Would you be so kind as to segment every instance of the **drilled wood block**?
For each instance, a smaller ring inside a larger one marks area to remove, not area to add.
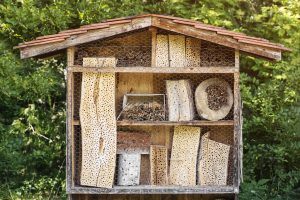
[[[149,154],[150,146],[151,135],[150,133],[142,132],[130,132],[118,131],[117,136],[117,153],[119,154],[130,153]]]
[[[201,40],[189,37],[187,37],[186,40],[186,61],[185,66],[188,67],[200,67],[200,44]]]
[[[141,155],[139,154],[121,154],[119,155],[118,170],[118,177],[117,184],[120,185],[129,185],[127,186],[134,185],[139,185],[140,179],[140,171],[141,159]]]
[[[165,146],[151,145],[150,150],[150,160],[151,180],[151,185],[167,185],[168,183],[168,174],[167,176],[168,168],[168,150]]]
[[[181,35],[168,35],[169,37],[169,51],[170,63],[170,67],[184,67],[185,65],[185,36]]]
[[[229,145],[223,144],[209,139],[209,135],[210,133],[209,132],[204,134],[201,138],[201,145],[199,154],[198,171],[198,184],[201,185],[226,185],[227,181],[227,177],[228,163],[230,147]]]
[[[115,75],[112,73],[83,73],[82,76],[81,101],[80,110],[80,120],[82,136],[82,165],[80,181],[81,185],[93,186],[111,188],[113,184],[116,155],[116,132],[115,109]],[[107,63],[115,63],[113,58],[83,58],[83,65],[88,66],[99,67],[98,64],[102,62]]]
[[[200,127],[180,126],[176,126],[174,129],[171,157],[170,164],[170,171],[169,184],[173,185],[192,186],[196,186],[196,168],[198,151],[200,136]]]
[[[169,121],[188,121],[193,120],[194,116],[194,105],[190,82],[187,80],[181,80],[175,81],[171,80],[167,80],[166,82],[166,86],[168,105]]]
[[[168,35],[162,35],[158,34],[156,37],[156,65],[154,66],[159,67],[169,67],[169,52],[168,39]]]

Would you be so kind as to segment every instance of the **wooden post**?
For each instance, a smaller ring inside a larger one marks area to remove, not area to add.
[[[234,146],[233,150],[234,170],[234,177],[233,184],[238,191],[239,183],[239,152],[240,134],[241,129],[240,124],[240,112],[239,114],[241,107],[240,109],[239,97],[240,93],[239,88],[239,72],[235,72],[237,73],[234,73]]]
[[[67,121],[66,128],[67,132],[66,141],[66,173],[67,177],[66,184],[66,189],[67,193],[69,192],[74,185],[74,169],[73,165],[74,155],[73,151],[74,145],[73,141],[74,139],[73,135],[74,131],[72,122],[73,120],[73,76],[72,72],[68,71],[67,72]],[[70,46],[67,50],[67,68],[68,68],[74,65],[74,60],[75,48]],[[69,198],[72,198],[70,194]]]

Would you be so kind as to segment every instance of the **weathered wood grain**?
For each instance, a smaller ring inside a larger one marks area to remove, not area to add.
[[[198,171],[198,184],[201,185],[226,185],[227,181],[227,174],[229,154],[230,146],[225,144],[220,143],[209,139],[209,132],[206,132],[201,138],[201,145],[199,154]]]
[[[198,151],[199,144],[200,138],[200,127],[176,126],[174,129],[171,158],[170,163],[170,168],[169,185],[175,185],[188,186],[192,187],[196,185],[196,167]]]
[[[109,188],[112,187],[114,177],[116,154],[116,132],[115,109],[115,75],[111,73],[103,73],[99,74],[93,73],[84,73],[82,76],[81,101],[80,108],[80,115],[82,138],[82,167],[80,181],[81,185],[101,187],[105,187]],[[82,63],[90,65],[99,65],[100,61],[107,58],[84,58]]]
[[[181,68],[161,67],[162,68],[154,67],[137,67],[139,66],[133,67],[127,67],[107,68],[106,68],[84,67],[76,65],[78,66],[73,66],[68,69],[68,71],[77,72],[105,72],[126,73],[136,73],[140,74],[151,73],[165,73],[169,74],[176,73],[198,73],[202,74],[209,73],[233,73],[238,72],[238,69],[235,69],[234,66],[222,67],[203,67],[205,66],[199,67],[187,67]]]

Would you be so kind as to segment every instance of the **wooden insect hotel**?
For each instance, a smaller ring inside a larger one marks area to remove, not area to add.
[[[186,19],[163,15],[148,14],[138,16],[107,20],[100,23],[83,26],[79,28],[60,32],[53,35],[39,37],[35,40],[18,45],[22,58],[51,56],[67,49],[67,193],[74,199],[81,199],[80,194],[86,194],[85,199],[98,199],[92,195],[108,194],[170,194],[193,195],[199,199],[232,199],[238,194],[242,171],[242,131],[241,103],[239,87],[239,54],[243,53],[271,60],[280,60],[282,51],[290,51],[282,45],[269,42],[268,40],[248,36],[244,34]]]

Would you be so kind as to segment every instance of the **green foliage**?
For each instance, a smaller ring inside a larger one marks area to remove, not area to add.
[[[300,154],[299,92],[300,88],[300,55],[300,2],[296,0],[271,0],[265,1],[243,0],[206,0],[202,1],[180,0],[122,0],[93,0],[89,1],[73,0],[2,0],[0,6],[0,141],[0,199],[60,199],[65,198],[65,96],[65,57],[58,57],[49,60],[37,61],[32,59],[24,60],[19,59],[18,51],[11,48],[20,42],[27,41],[41,35],[52,34],[62,30],[100,21],[104,19],[148,13],[168,14],[197,20],[231,29],[285,44],[293,49],[292,53],[283,55],[283,62],[273,63],[243,56],[241,60],[241,92],[242,90],[244,125],[243,129],[244,139],[244,182],[241,187],[240,199],[300,199],[300,162],[298,158]]]

